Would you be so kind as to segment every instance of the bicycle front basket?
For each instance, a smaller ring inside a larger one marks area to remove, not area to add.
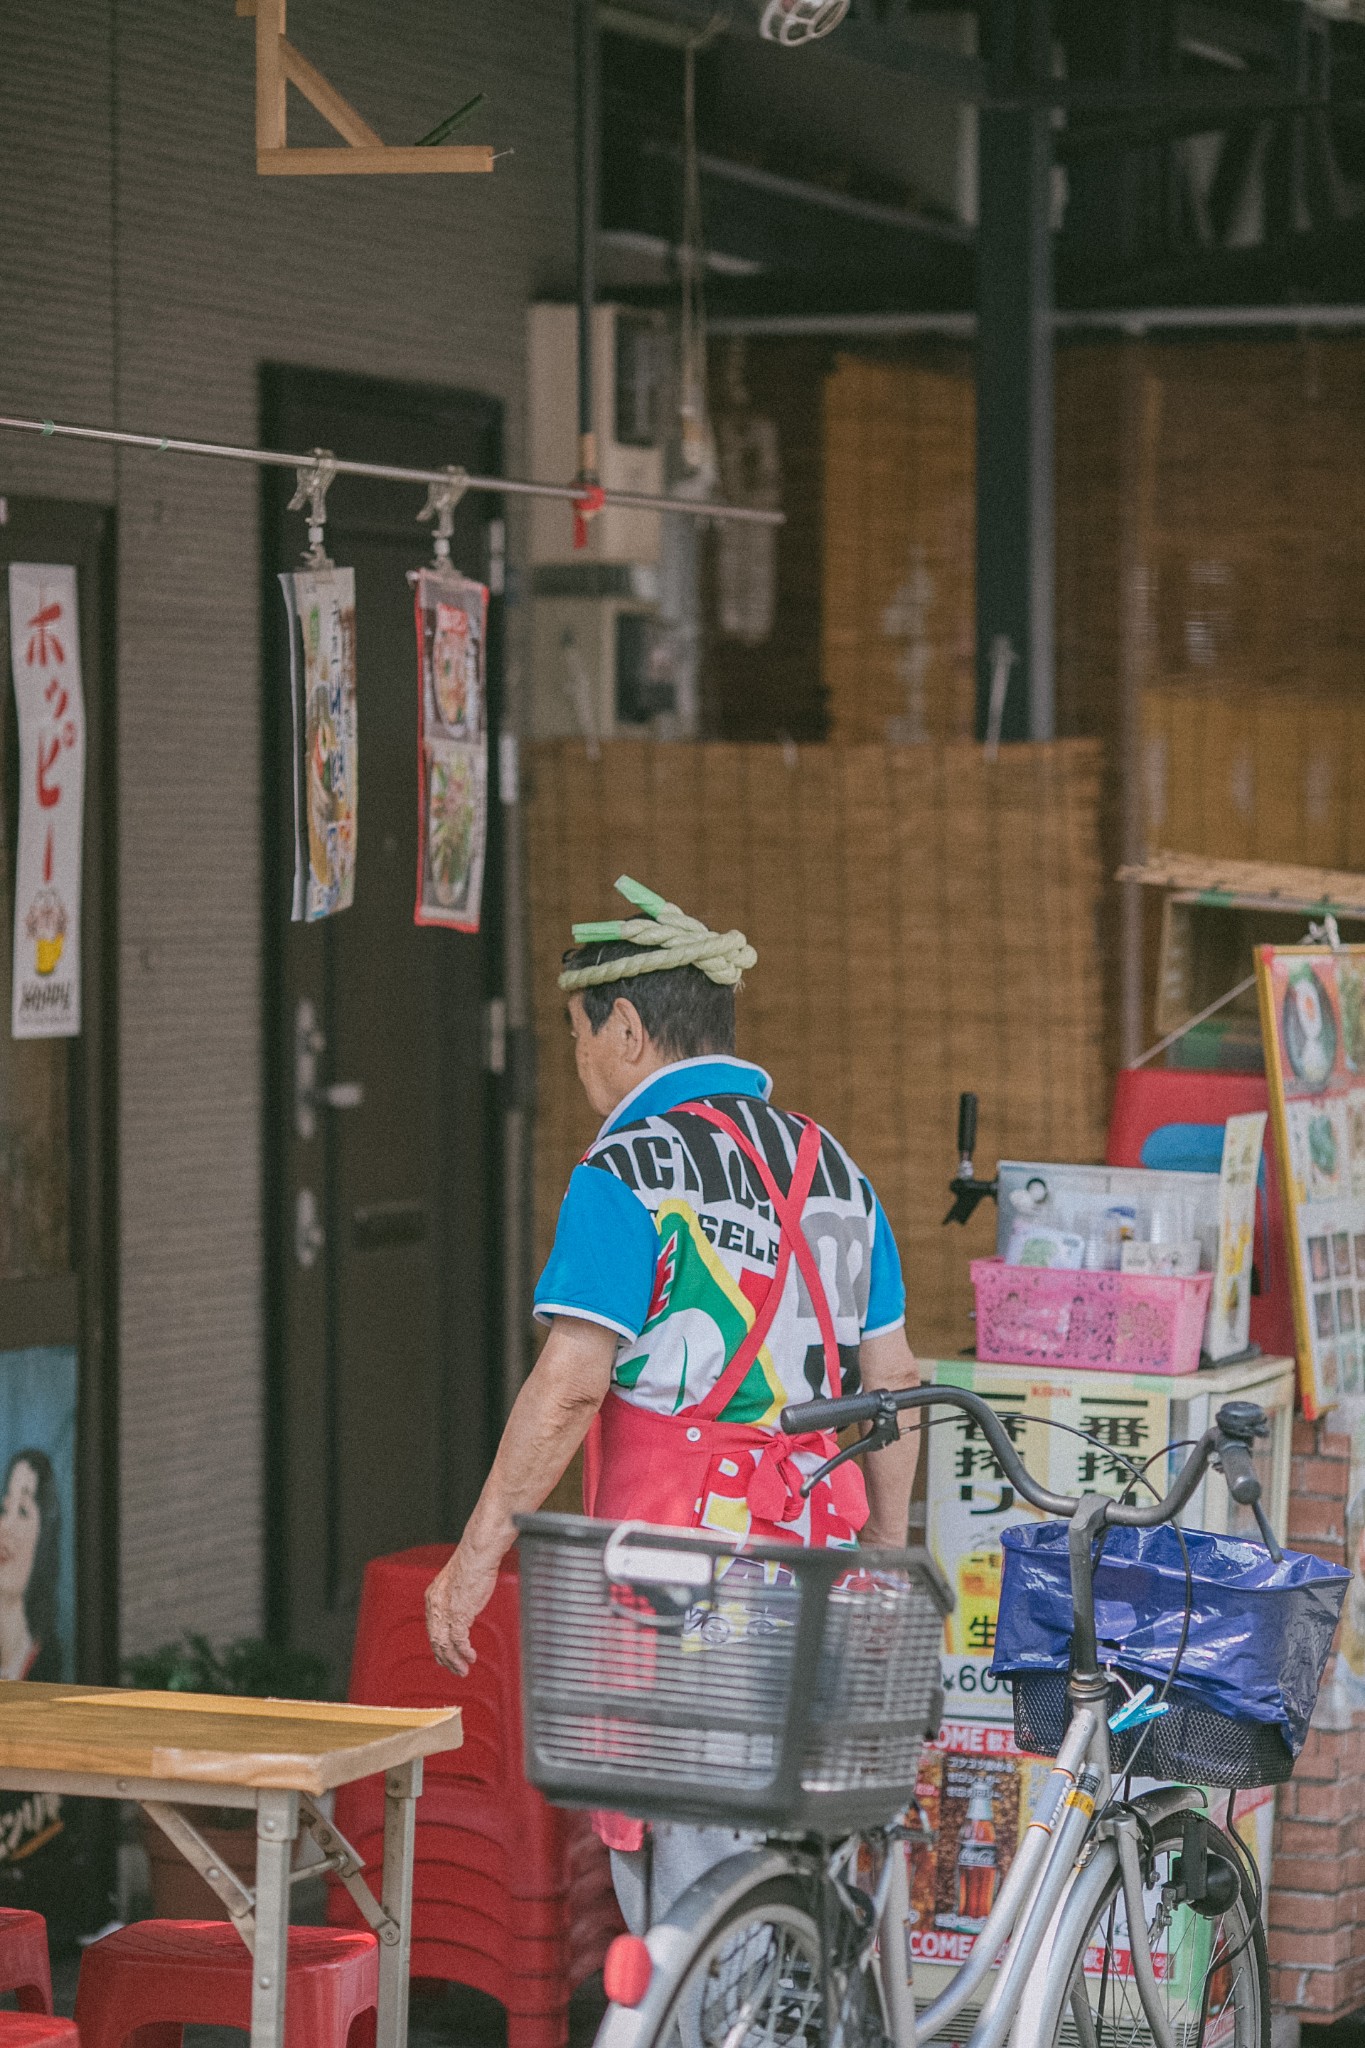
[[[1278,1782],[1288,1777],[1304,1741],[1350,1573],[1309,1554],[1287,1553],[1278,1565],[1260,1544],[1199,1531],[1184,1531],[1193,1582],[1187,1636],[1181,1650],[1187,1600],[1184,1560],[1176,1530],[1166,1524],[1150,1530],[1109,1528],[1093,1580],[1100,1663],[1132,1683],[1169,1684],[1170,1711],[1156,1723],[1142,1751],[1142,1770],[1200,1784],[1247,1787]],[[1055,1753],[1066,1718],[1065,1678],[1071,1667],[1073,1622],[1067,1524],[1014,1525],[1003,1532],[1004,1568],[992,1671],[1013,1683],[1017,1741],[1037,1753]],[[1116,1737],[1112,1746],[1120,1769],[1136,1737]]]
[[[842,1832],[888,1819],[913,1796],[920,1747],[937,1711],[942,1618],[952,1602],[942,1579],[924,1552],[855,1552],[770,1544],[735,1547],[697,1532],[538,1514],[519,1519],[526,1776],[555,1800],[649,1817]]]

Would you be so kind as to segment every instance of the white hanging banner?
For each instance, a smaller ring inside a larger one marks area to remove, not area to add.
[[[75,567],[13,563],[8,567],[12,669],[18,716],[20,794],[15,875],[12,1034],[15,1038],[74,1036],[80,1032],[80,936],[85,723],[81,678]]]

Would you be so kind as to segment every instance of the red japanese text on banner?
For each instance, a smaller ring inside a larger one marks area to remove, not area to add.
[[[448,569],[418,571],[413,574],[419,674],[419,846],[415,922],[473,933],[479,931],[486,838],[487,772],[486,660],[488,589]]]
[[[73,1036],[80,1034],[80,926],[85,737],[75,569],[71,566],[12,563],[9,568],[11,648],[19,734],[19,811],[15,875],[12,1034],[15,1038]]]

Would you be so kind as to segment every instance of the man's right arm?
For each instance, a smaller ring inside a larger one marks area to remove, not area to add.
[[[537,1511],[557,1483],[583,1441],[609,1389],[618,1342],[616,1332],[594,1323],[560,1315],[513,1407],[492,1468],[454,1554],[426,1592],[427,1630],[436,1659],[463,1677],[475,1661],[469,1628],[492,1596],[502,1558],[516,1540],[515,1515]]]

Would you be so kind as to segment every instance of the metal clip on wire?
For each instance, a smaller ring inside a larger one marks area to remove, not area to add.
[[[304,565],[311,569],[324,569],[334,566],[324,549],[327,492],[336,473],[336,460],[330,451],[315,448],[313,461],[296,469],[296,491],[289,502],[288,509],[295,512],[306,508],[309,546],[304,555]]]
[[[436,523],[433,539],[435,567],[448,569],[450,562],[454,511],[468,488],[468,476],[466,471],[456,466],[447,466],[444,481],[434,482],[428,486],[427,498],[417,516],[420,522],[433,518]]]

